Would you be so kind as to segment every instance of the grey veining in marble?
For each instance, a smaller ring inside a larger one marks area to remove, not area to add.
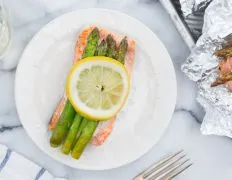
[[[204,136],[200,134],[200,122],[204,114],[203,110],[195,100],[196,90],[195,84],[187,79],[181,71],[180,67],[190,52],[173,25],[168,15],[158,1],[148,0],[123,0],[119,2],[118,0],[71,0],[67,1],[61,0],[22,0],[18,1],[12,0],[6,0],[6,3],[11,12],[13,27],[13,43],[11,51],[7,56],[7,60],[5,66],[12,69],[11,71],[0,71],[0,143],[6,144],[11,148],[20,153],[49,170],[53,174],[59,176],[66,176],[72,180],[78,179],[79,180],[126,180],[131,179],[142,170],[167,153],[173,152],[180,149],[185,149],[194,163],[194,166],[185,173],[176,178],[178,180],[204,180],[208,179],[213,180],[221,180],[232,179],[231,169],[232,167],[232,159],[227,157],[232,151],[232,144],[230,140],[222,137]],[[22,52],[25,46],[30,40],[33,35],[45,24],[56,17],[68,11],[91,7],[97,7],[114,9],[125,13],[139,20],[149,27],[162,41],[168,50],[171,56],[176,70],[178,93],[178,97],[175,111],[171,123],[164,136],[152,150],[140,159],[128,165],[115,169],[104,171],[88,171],[76,170],[63,165],[55,161],[41,152],[28,136],[21,125],[16,112],[14,100],[14,86],[15,68]]]

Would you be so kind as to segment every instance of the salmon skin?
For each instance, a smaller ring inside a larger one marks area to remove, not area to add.
[[[117,116],[115,116],[110,119],[106,121],[102,122],[100,122],[98,127],[95,132],[94,136],[93,136],[91,141],[92,143],[93,144],[98,146],[103,144],[107,139],[111,133],[113,129]],[[75,56],[74,54],[73,64],[77,63],[81,58],[85,48],[87,44],[87,40],[89,35],[95,27],[96,26],[90,26],[83,29],[78,37],[77,42],[75,48]],[[134,61],[135,51],[135,41],[132,39],[128,38],[128,47],[125,58],[124,65],[128,72],[131,77]],[[67,97],[65,93],[64,95],[57,106],[50,121],[49,126],[49,130],[50,130],[54,129],[59,118],[63,110],[67,100]],[[118,35],[115,33],[103,28],[99,28],[100,36],[100,41],[101,41],[106,38],[109,34],[113,37],[117,44],[118,46],[123,37]]]

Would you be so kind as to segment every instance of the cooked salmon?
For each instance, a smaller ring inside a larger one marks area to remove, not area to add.
[[[92,144],[96,145],[100,145],[104,143],[111,133],[113,129],[117,116],[116,116],[105,122],[100,122],[95,134],[92,139]],[[87,44],[87,39],[89,35],[94,28],[94,26],[92,26],[84,29],[80,34],[77,41],[75,49],[75,54],[73,63],[75,64],[77,62],[81,59],[82,55]],[[134,62],[135,48],[135,41],[132,39],[128,39],[128,49],[125,58],[125,64],[124,64],[129,74],[130,75],[131,75]],[[64,108],[65,104],[67,100],[67,96],[65,94],[62,99],[59,104],[58,104],[52,117],[50,122],[49,127],[50,130],[54,128]],[[108,34],[111,34],[112,36],[115,40],[117,44],[118,45],[122,39],[122,36],[119,36],[115,33],[114,33],[102,28],[99,29],[100,35],[100,40],[102,40],[106,38]]]

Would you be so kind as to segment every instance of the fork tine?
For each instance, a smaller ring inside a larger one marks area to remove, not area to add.
[[[192,163],[188,164],[190,163],[187,164],[188,161],[189,163],[190,159],[188,159],[183,162],[179,163],[174,166],[170,167],[169,165],[170,168],[159,176],[158,177],[156,176],[158,179],[155,180],[169,180],[173,178],[188,168],[192,165]],[[151,180],[154,178],[150,178],[149,180],[151,179]]]
[[[177,162],[179,162],[186,156],[184,155],[182,156],[177,159],[174,160],[176,161],[168,161],[168,163],[156,170],[154,173],[150,174],[150,175],[149,179],[153,179],[155,177],[159,177],[164,174],[164,173],[169,171],[171,167],[172,168],[175,167]]]
[[[190,167],[192,164],[190,161],[190,159],[185,160],[186,154],[180,154],[184,151],[182,150],[174,154],[162,159],[156,163],[151,167],[145,170],[135,177],[134,180],[170,180]]]
[[[166,176],[167,179],[165,180],[170,180],[178,175],[189,168],[189,167],[193,165],[193,163],[192,163],[188,164],[188,165],[181,168],[175,172],[172,173],[174,174],[170,174],[167,178]]]
[[[161,166],[158,170],[157,168],[156,171],[154,173],[150,174],[151,175],[146,178],[150,179],[148,180],[153,179],[160,177],[164,175],[168,172],[169,172],[169,170],[174,168],[175,167],[180,163],[177,162],[181,162],[181,160],[186,156],[184,155],[182,156],[181,156],[171,161],[168,161],[165,165]]]
[[[146,178],[151,175],[155,171],[167,163],[172,160],[176,157],[181,153],[184,151],[182,150],[178,151],[178,152],[163,159],[162,159],[146,170],[141,173],[142,175],[143,173],[143,178]]]

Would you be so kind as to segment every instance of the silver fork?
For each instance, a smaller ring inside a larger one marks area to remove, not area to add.
[[[178,175],[184,171],[192,165],[192,164],[190,161],[190,159],[186,158],[186,154],[184,154],[183,150],[180,151],[167,157],[162,159],[153,165],[149,168],[145,170],[135,177],[134,180],[170,180]]]

